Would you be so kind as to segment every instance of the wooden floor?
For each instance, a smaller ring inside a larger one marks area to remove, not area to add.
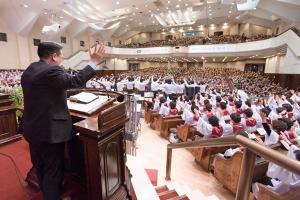
[[[190,152],[185,149],[174,149],[173,152],[172,162],[171,177],[171,181],[187,186],[193,190],[199,189],[202,193],[209,196],[214,195],[221,200],[233,200],[234,196],[227,190],[223,188],[221,184],[215,179],[213,175],[202,170],[194,161],[194,159]],[[159,136],[159,132],[155,131],[147,124],[141,118],[141,131],[137,141],[137,156],[142,163],[145,168],[158,170],[158,186],[166,185],[165,177],[166,159],[167,145],[169,142],[165,139]]]

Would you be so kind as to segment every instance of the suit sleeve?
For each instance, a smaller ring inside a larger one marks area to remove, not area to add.
[[[91,66],[87,65],[86,67],[81,70],[75,75],[71,75],[67,73],[64,69],[58,66],[54,66],[51,70],[49,70],[46,76],[47,78],[47,82],[51,87],[67,89],[84,87],[87,81],[93,77],[96,74],[94,69]]]

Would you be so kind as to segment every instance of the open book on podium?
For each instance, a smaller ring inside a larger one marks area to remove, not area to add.
[[[104,103],[108,101],[108,97],[107,96],[97,95],[87,92],[82,92],[80,93],[72,96],[71,95],[67,101],[68,106],[69,110],[70,110],[86,114],[90,115],[103,105]]]

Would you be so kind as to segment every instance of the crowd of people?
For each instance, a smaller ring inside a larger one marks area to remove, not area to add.
[[[118,47],[123,48],[140,48],[151,47],[172,46],[183,46],[196,45],[217,44],[225,44],[238,43],[254,41],[267,39],[271,37],[270,35],[265,35],[261,34],[249,37],[247,37],[243,34],[241,35],[228,35],[214,36],[216,35],[208,36],[189,36],[180,38],[176,38],[163,40],[153,40],[148,42],[142,43],[132,43],[119,45]]]
[[[20,83],[21,77],[23,71],[19,70],[0,70],[0,93],[10,93],[16,88],[20,87]]]
[[[105,87],[106,90],[112,90],[120,92],[137,93],[143,96],[145,92],[149,92],[153,94],[153,109],[163,116],[180,115],[185,122],[196,129],[200,137],[207,138],[213,138],[226,136],[238,133],[240,131],[246,131],[250,135],[260,129],[265,131],[265,137],[264,141],[258,137],[253,137],[256,142],[269,146],[276,144],[283,141],[291,148],[289,154],[295,159],[300,160],[300,151],[296,146],[292,144],[291,140],[299,140],[300,136],[300,89],[294,90],[285,89],[274,83],[266,77],[260,74],[252,72],[244,72],[233,69],[192,67],[187,68],[179,67],[164,67],[156,68],[152,67],[138,71],[130,71],[102,77],[96,77],[87,82],[87,88],[98,88]],[[291,185],[300,184],[300,177],[296,176],[292,179],[287,180],[281,177],[282,169],[272,164],[268,171],[275,169],[278,173],[266,173],[269,177],[267,184],[276,191],[283,186],[289,188]],[[14,70],[0,72],[1,88],[12,89],[19,86],[22,71]],[[243,147],[238,147],[233,149],[228,149],[223,156],[228,157],[239,151],[243,151]],[[252,190],[257,190],[256,184]]]

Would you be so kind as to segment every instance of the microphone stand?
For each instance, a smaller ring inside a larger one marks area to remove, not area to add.
[[[93,81],[99,84],[99,85],[103,87],[107,95],[109,101],[110,97],[108,91],[106,88],[106,86],[104,84],[97,80],[95,80]],[[98,91],[100,92],[99,88]]]

